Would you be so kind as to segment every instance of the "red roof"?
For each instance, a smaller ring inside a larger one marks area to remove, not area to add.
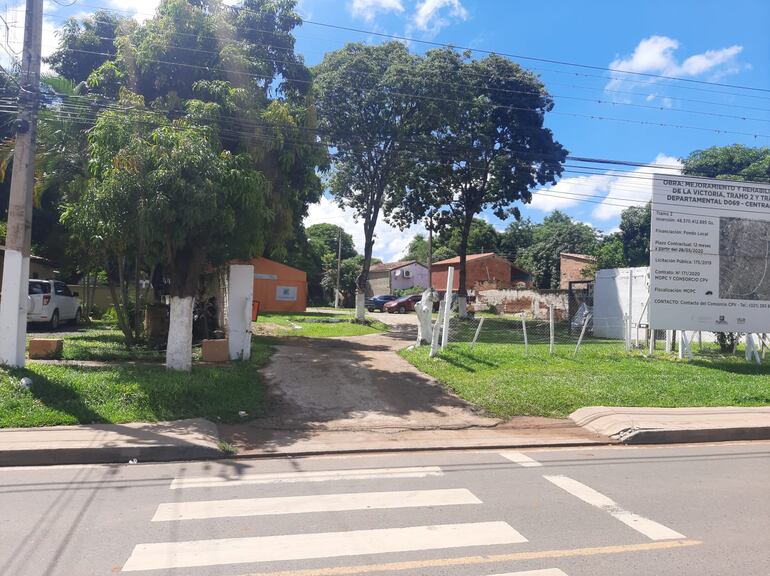
[[[370,266],[370,272],[382,272],[391,271],[403,267],[416,263],[416,260],[411,260],[407,261],[402,261],[387,263],[382,263]]]
[[[466,255],[466,261],[469,261],[485,259],[492,257],[501,257],[492,252],[488,253],[476,254],[470,254]],[[460,260],[459,256],[432,263],[435,265],[444,265],[459,264]]]

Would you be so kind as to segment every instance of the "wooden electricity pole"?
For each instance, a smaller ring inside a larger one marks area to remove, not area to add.
[[[27,307],[33,197],[35,149],[40,91],[39,87],[41,56],[43,0],[27,0],[26,5],[24,34],[13,167],[8,213],[6,243],[0,303],[0,363],[13,367],[23,367],[25,362]]]

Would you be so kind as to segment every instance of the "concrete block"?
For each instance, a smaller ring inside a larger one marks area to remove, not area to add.
[[[52,339],[34,338],[29,340],[29,355],[30,359],[57,359],[61,358],[63,347],[63,339]]]
[[[228,339],[217,339],[213,340],[202,340],[202,358],[204,362],[214,362],[223,363],[229,361],[229,346]]]

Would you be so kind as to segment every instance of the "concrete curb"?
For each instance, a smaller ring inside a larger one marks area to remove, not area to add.
[[[620,439],[621,443],[630,445],[653,444],[696,443],[742,441],[770,440],[770,426],[762,427],[710,428],[683,430],[636,430],[630,431]]]
[[[183,460],[197,460],[221,458],[226,455],[220,448],[218,432],[215,424],[202,418],[167,422],[120,424],[121,425],[104,424],[18,429],[0,429],[0,466],[18,466],[111,463],[126,463],[134,458],[139,462],[157,462]]]
[[[609,437],[624,444],[658,444],[770,440],[770,407],[756,407],[644,408],[595,406],[582,408],[572,413],[569,418],[576,424],[589,431]]]

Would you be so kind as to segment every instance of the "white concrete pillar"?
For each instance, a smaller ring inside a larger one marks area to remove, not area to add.
[[[252,308],[254,281],[254,265],[230,265],[228,291],[228,318],[227,335],[229,342],[229,356],[231,360],[246,360],[250,359],[252,327]]]
[[[26,331],[28,298],[29,256],[25,256],[19,251],[9,249],[5,251],[2,284],[2,295],[0,299],[0,363],[12,367],[24,367],[26,351]]]
[[[170,302],[170,309],[169,330],[166,353],[166,367],[175,370],[190,371],[192,361],[192,334],[194,297],[182,297],[172,296]]]

